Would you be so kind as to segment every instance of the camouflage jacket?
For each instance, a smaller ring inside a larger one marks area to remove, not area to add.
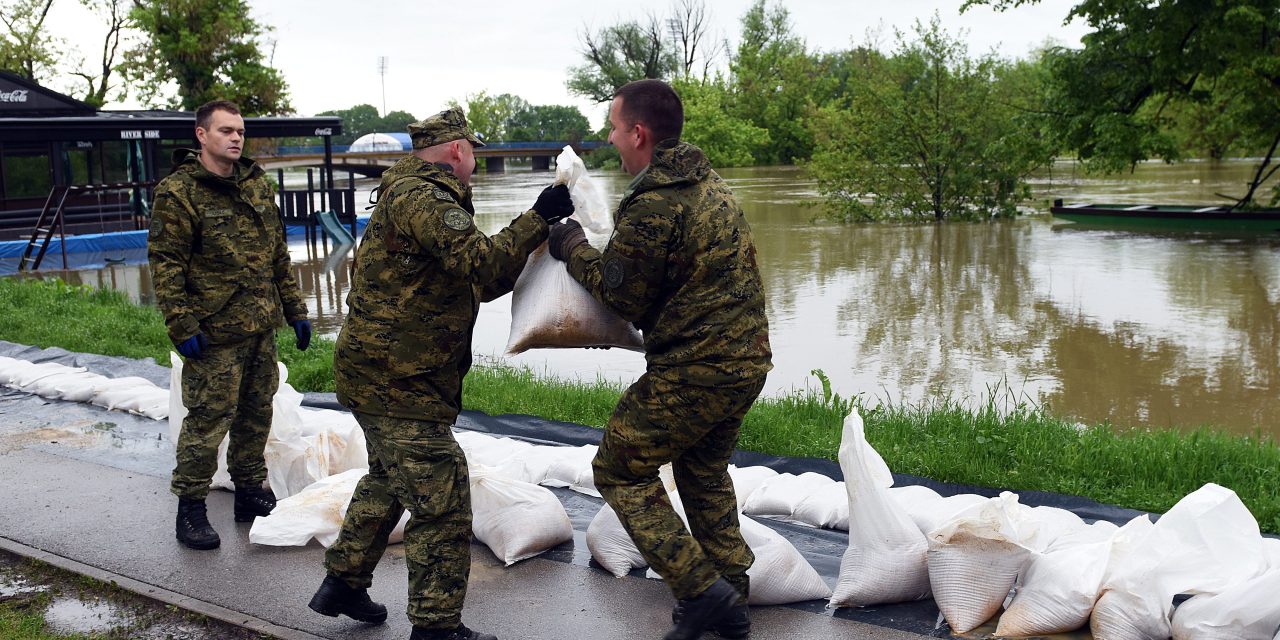
[[[772,368],[764,292],[749,225],[729,188],[711,168],[701,149],[687,143],[669,140],[659,144],[647,169],[627,189],[615,214],[615,229],[603,253],[587,245],[579,246],[566,261],[570,274],[590,291],[592,295],[643,331],[648,369],[677,381],[704,386],[732,385],[761,378]]]
[[[169,337],[176,344],[202,331],[212,343],[225,343],[268,332],[286,322],[307,317],[307,309],[292,269],[283,228],[270,184],[263,171],[252,159],[242,157],[236,165],[236,174],[229,178],[217,176],[200,164],[198,151],[179,150],[174,152],[174,170],[156,186],[148,244],[148,254],[157,304],[163,313]]]
[[[470,191],[452,173],[410,155],[383,173],[379,198],[356,254],[356,271],[347,301],[348,315],[338,339],[334,362],[337,399],[352,410],[367,414],[452,423],[461,409],[462,379],[470,367],[472,334],[480,303],[510,292],[531,251],[546,239],[547,225],[532,211],[519,216],[506,228],[489,238],[474,225]]]

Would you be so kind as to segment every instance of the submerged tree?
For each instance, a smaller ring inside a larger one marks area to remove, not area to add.
[[[175,82],[178,96],[167,100],[170,106],[191,110],[211,100],[228,99],[237,103],[246,116],[281,114],[291,112],[287,86],[280,71],[272,67],[264,48],[264,37],[271,29],[250,17],[248,3],[243,0],[135,0],[130,16],[142,33],[141,44],[126,53],[122,70],[126,78],[140,88],[143,101],[156,102]]]
[[[1187,117],[1210,136],[1209,145],[1229,144],[1238,148],[1266,150],[1264,154],[1242,195],[1230,196],[1238,207],[1256,206],[1260,186],[1277,172],[1276,152],[1280,145],[1280,0],[1209,0],[1201,2],[1119,2],[1115,0],[1086,0],[1078,3],[1067,17],[1084,19],[1094,30],[1082,38],[1083,50],[1058,49],[1051,55],[1053,124],[1065,145],[1076,151],[1088,167],[1113,172],[1152,157],[1178,158],[1178,136],[1171,123],[1174,118]],[[966,6],[985,3],[1002,10],[1039,0],[968,0]]]
[[[917,23],[914,42],[898,32],[896,49],[890,57],[869,57],[856,73],[856,88],[848,97],[848,107],[835,103],[816,110],[812,123],[817,145],[810,168],[822,193],[842,220],[977,218],[1016,214],[1016,204],[1029,195],[1024,177],[1052,159],[1051,146],[1042,139],[1034,118],[1027,118],[1013,101],[1012,91],[1002,91],[1000,77],[1012,74],[1012,67],[990,55],[971,59],[963,42],[946,35],[935,16],[928,27]]]

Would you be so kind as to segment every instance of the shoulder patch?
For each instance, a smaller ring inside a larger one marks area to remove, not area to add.
[[[149,232],[150,237],[155,238],[163,234],[164,226],[164,222],[162,218],[152,216]]]
[[[446,211],[443,217],[445,225],[451,229],[458,231],[465,231],[471,228],[472,224],[472,218],[466,211],[460,208],[451,208]]]
[[[446,191],[442,189],[438,188],[434,188],[433,193],[434,197],[438,199],[453,202],[455,201],[453,197]]]
[[[621,259],[615,257],[608,260],[604,267],[603,279],[607,288],[612,289],[618,288],[622,283],[625,277],[625,269],[622,263]]]

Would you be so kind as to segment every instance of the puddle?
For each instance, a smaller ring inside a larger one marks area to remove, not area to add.
[[[31,585],[21,578],[11,579],[5,576],[0,576],[0,602],[7,600],[38,594],[47,591],[46,587],[39,585]]]
[[[60,633],[73,634],[85,634],[106,633],[118,628],[130,626],[132,622],[131,616],[118,607],[106,602],[87,602],[74,598],[59,597],[51,603],[45,613],[45,620],[50,629]]]

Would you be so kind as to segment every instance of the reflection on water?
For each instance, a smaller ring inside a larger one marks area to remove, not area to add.
[[[1277,341],[1280,317],[1280,236],[1168,235],[1073,228],[1042,215],[993,224],[841,226],[817,221],[815,185],[796,167],[722,170],[743,204],[754,229],[768,294],[775,363],[767,394],[814,384],[810,370],[823,369],[841,394],[917,402],[947,397],[973,400],[1005,385],[1018,396],[1049,405],[1055,413],[1085,421],[1154,426],[1213,424],[1242,432],[1280,433],[1280,366]],[[1238,191],[1251,166],[1245,162],[1146,165],[1121,177],[1093,178],[1080,174],[1072,163],[1061,163],[1034,181],[1039,200],[1220,203],[1214,192]],[[345,312],[349,261],[297,243],[291,246],[299,278],[321,333],[336,334]],[[528,207],[553,174],[513,171],[506,174],[476,176],[477,226],[491,234]],[[536,350],[507,360],[561,376],[631,380],[643,370],[643,356],[626,351]],[[482,307],[473,347],[478,355],[499,357],[504,350],[510,321],[509,296]],[[132,265],[71,274],[74,280],[126,290],[137,300],[150,302],[150,284],[145,267]],[[630,177],[615,172],[599,176],[613,203]]]

